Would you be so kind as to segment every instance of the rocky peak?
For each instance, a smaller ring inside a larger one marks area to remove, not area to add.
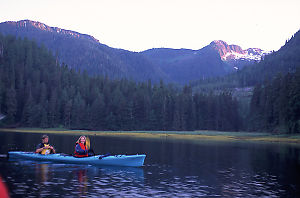
[[[242,50],[242,48],[240,46],[236,45],[229,45],[229,46],[231,50],[232,51],[242,54],[246,53],[244,52],[246,51]]]
[[[220,55],[222,57],[227,54],[227,52],[231,51],[231,50],[228,44],[225,42],[221,40],[216,40],[212,42],[211,41],[210,46],[212,46],[216,51],[217,49],[217,51]]]
[[[221,40],[216,40],[212,42],[211,41],[210,46],[218,52],[220,56],[223,61],[242,60],[257,61],[261,60],[262,56],[263,56],[268,52],[265,52],[262,50],[258,48],[250,48],[246,50],[243,50],[240,46],[236,45],[229,45],[225,42]]]

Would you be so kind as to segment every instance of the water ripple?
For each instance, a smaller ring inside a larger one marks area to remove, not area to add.
[[[197,147],[191,147],[191,145],[182,145],[176,149],[175,155],[165,156],[159,156],[159,159],[149,159],[144,167],[140,168],[110,167],[101,167],[30,162],[0,162],[0,170],[6,170],[1,172],[4,181],[9,188],[12,197],[115,197],[208,197],[296,197],[300,194],[299,189],[300,179],[297,177],[288,178],[288,176],[297,176],[299,169],[299,165],[292,161],[279,161],[283,158],[274,157],[278,162],[280,168],[276,168],[272,163],[268,163],[266,156],[270,158],[271,152],[266,152],[265,155],[259,156],[256,151],[252,153],[252,149],[246,151],[251,153],[246,158],[244,155],[246,150],[239,150],[241,153],[238,158],[232,150],[226,151],[225,147],[217,148],[213,145],[208,147],[204,147],[198,152]],[[185,148],[188,152],[180,152]],[[258,156],[262,161],[257,161]],[[174,150],[169,150],[170,154]],[[169,149],[177,148],[174,146]]]

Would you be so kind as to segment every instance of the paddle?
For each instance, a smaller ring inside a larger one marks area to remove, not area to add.
[[[86,147],[88,150],[88,155],[90,156],[94,156],[95,154],[93,150],[92,148],[91,150],[91,148],[90,144],[91,146],[90,139],[87,135],[86,140]]]
[[[90,148],[90,139],[87,135],[86,140],[86,146],[89,151]]]
[[[93,149],[90,149],[90,139],[87,135],[86,137],[86,146],[90,153],[91,152],[94,156],[95,154],[94,152]],[[102,155],[98,158],[101,159],[102,159],[111,155],[108,153],[104,155]]]
[[[99,160],[100,160],[106,157],[111,156],[111,155],[112,154],[108,153],[107,154],[99,156]]]

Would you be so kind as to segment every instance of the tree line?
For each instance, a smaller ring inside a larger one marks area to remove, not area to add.
[[[20,127],[62,127],[72,129],[107,130],[218,130],[239,131],[242,127],[238,103],[229,93],[223,92],[217,95],[210,93],[193,93],[191,86],[187,85],[181,89],[171,84],[166,84],[162,81],[157,84],[152,84],[150,80],[146,82],[136,82],[126,79],[110,79],[104,76],[90,76],[85,72],[76,72],[65,64],[60,64],[50,51],[43,46],[38,46],[35,42],[25,39],[0,35],[0,113],[6,115],[5,119],[1,121],[1,126]]]
[[[238,87],[255,87],[249,104],[249,108],[244,108],[248,111],[243,110],[243,129],[249,131],[263,131],[279,133],[300,133],[300,107],[299,99],[300,91],[300,77],[299,73],[300,65],[300,30],[285,44],[281,49],[266,56],[264,58],[261,62],[246,66],[243,69],[231,74],[222,77],[200,80],[192,84],[193,89],[199,92],[206,93],[212,91],[223,91],[225,90],[230,91]],[[237,100],[241,103],[241,98]]]
[[[260,130],[274,132],[300,133],[300,68],[298,68],[295,73],[289,73],[285,75],[277,75],[275,79],[268,83],[260,85],[255,86],[250,106],[249,125],[249,130],[256,131]]]

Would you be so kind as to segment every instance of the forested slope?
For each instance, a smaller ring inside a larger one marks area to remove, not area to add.
[[[177,90],[171,85],[167,85],[163,83],[152,85],[151,81],[139,83],[125,79],[117,80],[111,80],[102,76],[89,76],[85,73],[79,73],[74,70],[69,69],[67,65],[60,65],[50,51],[44,47],[40,47],[34,42],[27,39],[17,39],[13,36],[6,36],[0,35],[0,114],[6,115],[5,119],[0,121],[2,126],[19,127],[62,127],[76,129],[119,130],[191,130],[200,129],[237,131],[241,129],[237,103],[229,93],[222,93],[218,95],[193,94],[190,86],[186,86],[181,90]]]

